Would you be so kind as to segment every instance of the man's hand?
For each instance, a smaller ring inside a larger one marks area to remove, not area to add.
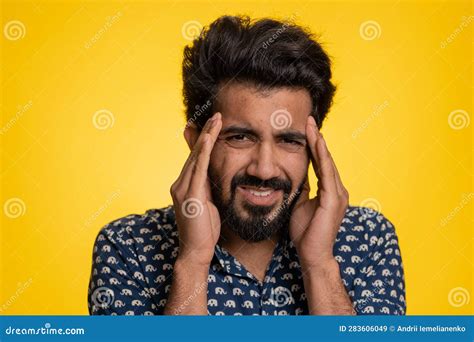
[[[351,303],[342,283],[337,262],[334,258],[333,251],[334,242],[347,207],[349,195],[341,180],[335,164],[323,138],[316,125],[314,118],[309,116],[306,126],[306,133],[311,155],[312,165],[318,179],[318,190],[315,198],[309,200],[309,183],[307,182],[293,210],[290,223],[290,236],[297,250],[301,265],[310,313],[321,314],[336,314],[353,313]]]
[[[172,195],[179,235],[179,254],[174,265],[172,286],[164,312],[167,315],[180,315],[184,314],[201,315],[207,314],[207,282],[210,264],[214,253],[215,246],[219,238],[221,222],[217,208],[212,202],[211,191],[208,176],[208,169],[211,152],[222,126],[221,113],[216,113],[204,126],[178,178],[171,187],[170,191]]]
[[[300,260],[308,266],[316,266],[321,265],[333,258],[333,245],[348,204],[349,195],[341,180],[335,164],[323,138],[316,125],[314,119],[311,115],[307,122],[306,128],[307,140],[311,151],[313,168],[318,180],[318,188],[316,197],[309,200],[309,184],[307,183],[293,211],[290,226],[291,237],[298,251]]]
[[[209,266],[214,252],[214,248],[219,238],[221,224],[218,210],[212,202],[211,191],[208,176],[208,169],[211,152],[222,126],[221,114],[217,113],[207,121],[186,162],[179,177],[171,187],[170,191],[173,199],[180,241],[179,259],[185,259],[189,262],[205,266]]]

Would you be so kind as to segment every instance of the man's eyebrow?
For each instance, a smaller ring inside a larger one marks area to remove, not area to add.
[[[247,134],[251,135],[258,136],[258,134],[254,129],[246,127],[234,125],[232,125],[227,127],[226,127],[221,130],[220,134],[234,133],[235,134]]]
[[[237,134],[246,134],[256,136],[260,136],[254,129],[247,127],[232,125],[222,129],[220,133],[224,135],[228,133]],[[275,136],[280,139],[294,140],[298,140],[305,141],[306,139],[306,135],[298,131],[294,130],[287,130],[285,131],[278,132]]]
[[[298,131],[292,131],[283,131],[277,134],[276,136],[281,139],[294,140],[300,140],[305,141],[306,139],[306,135]]]

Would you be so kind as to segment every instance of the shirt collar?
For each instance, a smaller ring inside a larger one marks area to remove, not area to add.
[[[254,276],[249,272],[245,268],[242,264],[223,247],[216,243],[214,254],[215,261],[214,266],[221,269],[227,273],[233,275],[250,278],[256,280]],[[288,230],[284,230],[284,231],[275,247],[269,267],[269,272],[266,273],[270,275],[275,271],[276,267],[282,263],[284,257],[288,259],[288,260],[293,261],[292,254],[294,254],[293,244],[289,236]]]

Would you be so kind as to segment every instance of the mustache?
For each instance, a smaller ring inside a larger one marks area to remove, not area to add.
[[[290,181],[278,178],[277,177],[265,180],[263,180],[257,177],[245,174],[243,175],[238,175],[234,176],[231,182],[231,190],[234,194],[237,186],[251,186],[256,187],[271,188],[275,190],[283,190],[284,193],[290,193],[292,185]]]

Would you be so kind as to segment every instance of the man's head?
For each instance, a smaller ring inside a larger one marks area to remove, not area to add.
[[[312,115],[320,128],[330,106],[335,89],[330,80],[331,74],[329,58],[318,43],[303,29],[295,25],[268,19],[252,22],[247,18],[226,16],[218,19],[195,40],[192,46],[185,48],[183,67],[184,99],[187,110],[188,124],[184,135],[191,148],[206,121],[217,111],[222,113],[223,126],[212,152],[209,168],[209,176],[213,200],[220,212],[222,223],[247,241],[261,241],[288,227],[291,211],[307,178],[309,159],[305,136],[305,126],[308,116]]]

